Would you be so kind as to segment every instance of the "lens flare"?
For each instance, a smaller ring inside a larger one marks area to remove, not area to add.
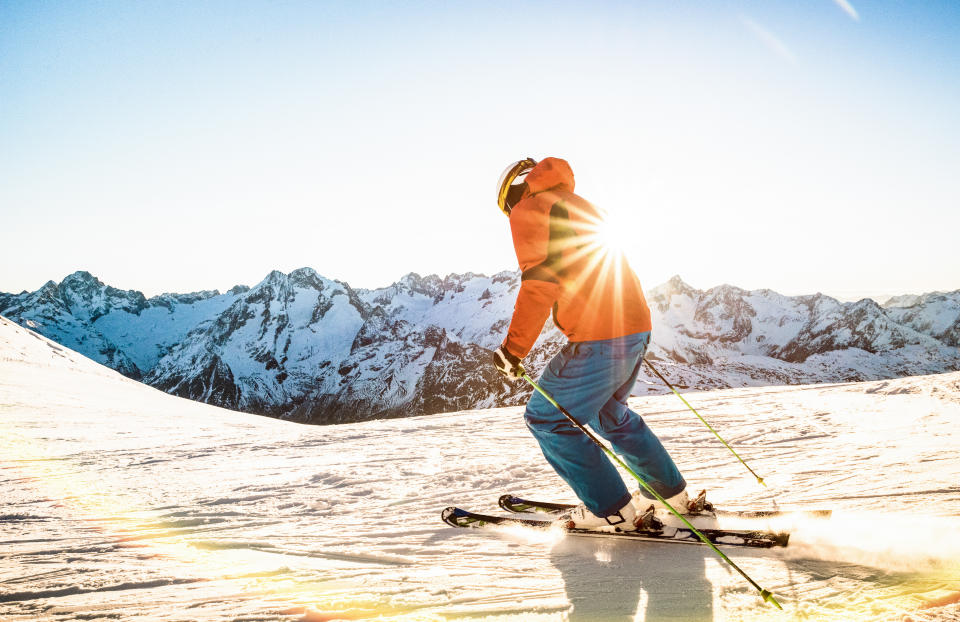
[[[0,462],[48,499],[57,501],[71,519],[82,522],[96,540],[111,543],[118,549],[134,550],[139,564],[151,564],[178,578],[160,580],[181,584],[196,583],[212,594],[226,592],[245,599],[257,598],[283,614],[304,616],[303,620],[335,620],[364,619],[418,621],[441,621],[443,617],[414,606],[406,607],[384,603],[382,598],[370,593],[361,577],[320,578],[307,582],[290,571],[299,565],[295,552],[289,551],[283,556],[252,546],[233,548],[196,537],[197,526],[160,515],[155,510],[143,510],[131,491],[113,489],[108,476],[67,455],[60,455],[48,445],[17,432],[11,425],[0,420]],[[83,594],[92,590],[75,586],[68,594]]]
[[[595,240],[596,244],[603,253],[610,255],[624,254],[631,243],[630,228],[622,219],[608,213],[604,218],[596,223]]]

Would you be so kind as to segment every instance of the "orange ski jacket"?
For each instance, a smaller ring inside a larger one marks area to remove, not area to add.
[[[574,193],[574,177],[569,164],[560,158],[545,158],[526,177],[527,191],[509,213],[513,242],[522,274],[520,287],[507,337],[503,345],[512,355],[522,358],[530,352],[552,310],[555,324],[573,342],[609,339],[651,330],[650,312],[638,279],[621,253],[604,245],[602,238],[602,215],[596,207]]]

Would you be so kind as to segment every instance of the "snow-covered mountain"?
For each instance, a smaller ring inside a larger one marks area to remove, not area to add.
[[[870,299],[844,303],[823,294],[789,297],[767,290],[748,291],[725,284],[702,292],[689,286],[677,276],[648,292],[654,323],[654,342],[650,356],[680,363],[670,371],[683,384],[697,388],[717,388],[743,386],[867,380],[960,370],[957,336],[960,331],[960,290],[946,294],[928,294],[909,301],[909,306],[899,306],[896,299],[883,306]]]
[[[140,292],[113,289],[86,272],[73,273],[59,284],[50,281],[34,293],[0,294],[0,314],[123,373],[173,394],[235,409],[315,423],[329,423],[516,404],[525,400],[526,388],[503,382],[489,364],[490,353],[505,335],[519,283],[519,274],[426,276],[410,274],[391,286],[373,290],[356,289],[303,267],[288,274],[274,271],[252,288],[237,286],[227,292],[210,291],[145,298]],[[780,384],[866,380],[960,370],[960,291],[893,299],[883,306],[869,299],[847,304],[823,295],[788,297],[769,290],[748,291],[727,285],[697,291],[677,277],[647,292],[654,319],[654,343],[649,356],[676,385],[699,389]],[[535,373],[563,345],[563,335],[549,327],[525,363]],[[660,393],[665,389],[653,376],[643,375],[635,393]]]
[[[140,292],[119,290],[104,284],[87,272],[79,271],[68,276],[60,284],[50,281],[35,292],[16,295],[0,293],[0,313],[45,336],[135,379],[140,379],[176,344],[182,341],[191,330],[204,321],[221,314],[246,287],[238,286],[221,296],[216,290],[183,294],[164,294],[147,300]]]

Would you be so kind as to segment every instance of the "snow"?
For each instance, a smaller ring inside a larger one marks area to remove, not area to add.
[[[926,332],[932,335],[943,335],[952,329],[960,331],[960,292],[945,293],[936,292],[917,296],[904,296],[899,299],[892,299],[886,303],[887,313],[898,321],[908,323],[921,332]]]
[[[140,292],[111,288],[86,272],[75,272],[58,285],[51,281],[35,292],[16,295],[0,294],[0,313],[127,375],[180,395],[239,409],[318,423],[522,403],[527,391],[502,384],[490,392],[489,350],[498,347],[507,331],[519,283],[519,272],[508,271],[489,277],[471,273],[421,276],[411,273],[387,288],[360,291],[303,267],[287,275],[275,270],[253,288],[237,287],[222,295],[214,291],[162,295],[147,300]],[[749,291],[728,285],[698,291],[675,277],[648,291],[654,326],[650,357],[664,363],[666,376],[678,385],[703,389],[877,379],[960,370],[960,292],[923,294],[908,305],[881,307],[869,300],[846,304],[822,295],[789,297],[765,289]],[[548,321],[546,332],[524,362],[536,373],[567,340]],[[638,395],[665,393],[664,385],[644,372],[634,392]]]
[[[834,508],[830,521],[794,518],[790,548],[771,550],[726,549],[731,558],[784,604],[783,615],[763,604],[754,590],[705,547],[615,541],[514,528],[491,531],[450,529],[438,520],[448,504],[492,512],[502,492],[570,501],[570,493],[543,460],[516,407],[318,427],[241,414],[174,397],[133,381],[0,317],[0,476],[4,493],[0,521],[0,619],[303,620],[353,619],[546,621],[667,620],[815,620],[960,620],[960,382],[960,373],[851,384],[726,389],[688,394],[688,398],[768,483],[763,489],[673,395],[636,398],[633,403],[671,451],[693,488],[707,487],[715,504],[731,508]]]
[[[170,347],[182,341],[190,330],[225,311],[239,296],[232,294],[224,294],[186,304],[172,304],[169,309],[165,306],[153,306],[134,314],[122,309],[112,310],[96,320],[93,324],[97,331],[119,347],[142,370],[151,370]]]
[[[348,297],[344,294],[334,295],[331,301],[333,305],[326,313],[321,321],[319,329],[310,341],[302,346],[314,348],[318,357],[338,363],[349,357],[352,344],[364,321],[357,309],[350,304]]]
[[[764,346],[784,346],[797,337],[806,324],[806,319],[800,309],[790,302],[789,298],[770,292],[765,292],[765,296],[754,293],[745,300],[758,311],[756,321],[761,327],[760,331],[755,328],[756,334],[764,336],[760,342]],[[750,352],[754,354],[764,354],[764,349],[758,348]]]
[[[420,284],[421,278],[415,275],[410,275],[392,286],[376,290],[360,290],[360,296],[367,304],[379,305],[394,318],[420,326],[435,326],[445,329],[449,335],[465,343],[473,343],[492,350],[499,346],[503,338],[502,331],[491,332],[491,326],[511,315],[516,295],[510,292],[518,287],[516,273],[503,273],[490,277],[470,274],[462,275],[450,274],[442,282],[436,275],[423,279],[427,284],[434,280],[437,285],[436,296],[408,288]]]

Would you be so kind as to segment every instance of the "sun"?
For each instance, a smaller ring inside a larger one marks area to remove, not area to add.
[[[622,216],[615,212],[604,214],[602,219],[597,222],[595,228],[595,243],[607,253],[622,255],[628,251],[632,242],[632,227]]]

